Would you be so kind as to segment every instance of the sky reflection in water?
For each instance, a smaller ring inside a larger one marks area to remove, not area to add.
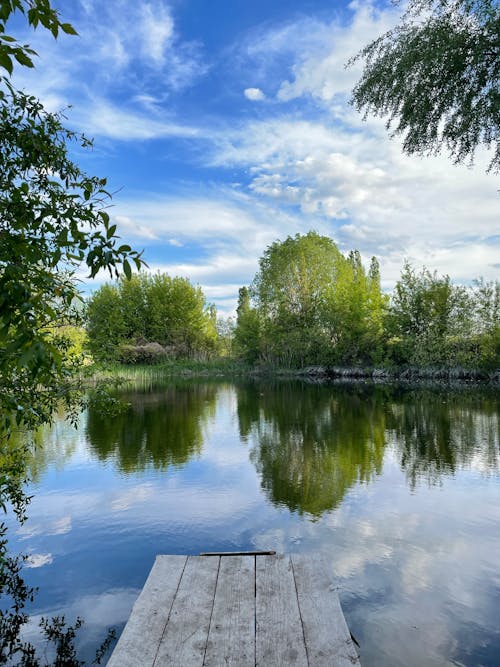
[[[280,382],[219,383],[186,383],[124,394],[131,406],[120,416],[107,420],[92,412],[82,415],[78,431],[61,421],[44,434],[44,443],[32,460],[33,496],[28,522],[16,532],[13,548],[31,554],[27,579],[40,589],[34,610],[35,618],[52,613],[84,616],[83,650],[89,656],[110,625],[121,629],[157,553],[196,553],[215,550],[274,549],[280,552],[321,551],[331,558],[341,588],[340,593],[349,626],[361,645],[362,665],[500,665],[500,499],[499,452],[500,398],[493,392],[473,390],[454,391],[357,386],[325,386]]]

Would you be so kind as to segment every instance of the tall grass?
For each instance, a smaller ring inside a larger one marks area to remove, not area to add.
[[[113,364],[96,370],[95,377],[118,381],[122,380],[126,383],[135,386],[141,386],[157,384],[169,380],[177,378],[206,377],[240,376],[248,373],[250,368],[242,362],[226,358],[220,358],[206,361],[194,360],[182,360],[168,361],[155,365],[135,365]]]

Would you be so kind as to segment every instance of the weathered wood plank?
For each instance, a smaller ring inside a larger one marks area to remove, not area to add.
[[[291,561],[289,557],[277,556],[261,556],[256,559],[256,665],[260,667],[288,667],[292,665],[303,667],[308,665],[300,616]]]
[[[275,555],[277,551],[271,550],[265,551],[246,551],[224,552],[203,552],[198,555],[208,557],[217,556],[250,556],[271,555]]]
[[[309,664],[318,667],[349,667],[360,664],[359,659],[341,608],[330,566],[322,556],[308,554],[304,555],[293,554],[291,557],[300,609]]]
[[[159,643],[164,631],[173,601],[187,560],[187,556],[158,556],[141,593],[135,603],[129,620],[108,662],[108,667],[134,667],[138,665],[149,667],[153,665]]]
[[[255,667],[255,556],[224,556],[221,560],[204,664],[207,667],[233,666],[238,667]]]
[[[158,667],[168,665],[176,665],[184,667],[202,666],[206,648],[220,559],[189,556],[170,613],[163,637],[161,639],[154,665]]]

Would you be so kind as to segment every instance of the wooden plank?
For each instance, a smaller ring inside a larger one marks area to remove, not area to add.
[[[271,550],[266,551],[247,551],[225,552],[203,552],[198,555],[202,556],[206,557],[211,556],[244,556],[271,555],[275,555],[277,551]]]
[[[165,631],[160,643],[154,665],[160,667],[167,665],[176,665],[184,667],[202,666],[205,653],[219,567],[220,559],[189,556],[187,560],[183,575],[176,594]]]
[[[309,663],[317,667],[352,667],[352,665],[361,665],[344,616],[341,607],[331,570],[331,565],[321,556],[308,554],[304,555],[295,554],[291,556],[304,633],[306,647]]]
[[[203,664],[207,667],[216,667],[231,665],[235,667],[255,667],[255,556],[226,556],[221,559],[205,659]]]
[[[291,561],[283,556],[261,556],[256,559],[256,665],[260,667],[288,667],[292,665],[303,667],[308,665]]]
[[[134,667],[138,665],[149,667],[153,665],[159,643],[165,628],[172,604],[187,560],[187,556],[158,556],[141,593],[135,603],[129,620],[108,662],[108,667]]]

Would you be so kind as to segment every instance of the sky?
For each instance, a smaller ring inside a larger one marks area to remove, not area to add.
[[[79,33],[78,37],[62,35],[56,41],[46,31],[29,29],[20,21],[10,33],[33,46],[39,54],[35,71],[17,67],[13,83],[38,96],[50,111],[65,111],[66,125],[95,139],[92,152],[75,152],[72,157],[90,174],[107,177],[114,204],[109,211],[121,237],[143,253],[150,270],[187,277],[200,286],[221,315],[233,315],[240,286],[250,284],[258,268],[258,261],[269,244],[312,229],[333,239],[343,253],[358,248],[367,264],[373,254],[380,260],[383,288],[391,290],[406,259],[465,284],[480,276],[493,280],[500,275],[499,174],[487,174],[488,154],[479,150],[473,167],[454,165],[446,153],[434,157],[403,156],[399,138],[390,138],[383,119],[363,119],[349,103],[351,92],[361,72],[362,63],[346,68],[346,62],[366,44],[395,24],[402,11],[390,2],[308,0],[61,0],[52,3]],[[88,294],[105,280],[104,274],[81,284]]]

